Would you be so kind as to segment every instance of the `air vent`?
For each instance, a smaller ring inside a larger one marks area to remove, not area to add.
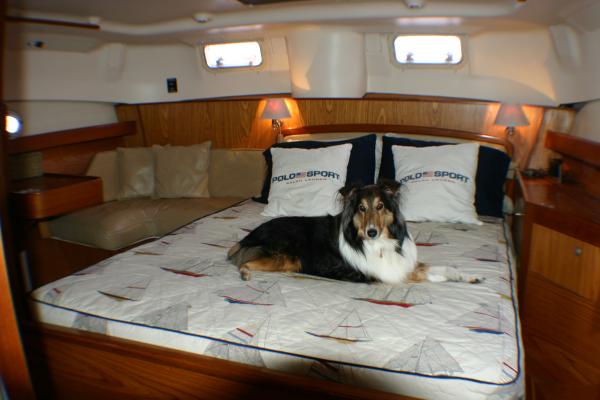
[[[305,0],[237,0],[241,3],[247,5],[264,5],[278,3],[296,2],[301,1],[307,1]]]

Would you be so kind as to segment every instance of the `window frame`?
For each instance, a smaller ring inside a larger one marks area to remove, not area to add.
[[[448,69],[461,67],[465,62],[467,55],[465,45],[465,39],[464,35],[449,33],[399,33],[391,36],[390,45],[391,56],[393,60],[393,64],[402,68],[441,68]],[[457,37],[460,43],[461,59],[458,63],[403,63],[398,61],[395,43],[396,39],[402,36],[440,36],[444,37],[448,36]]]
[[[264,47],[264,41],[261,39],[250,39],[246,40],[210,42],[201,43],[198,49],[201,54],[202,59],[204,68],[211,72],[242,71],[257,71],[265,67],[266,60],[267,62],[266,52],[263,51]],[[237,43],[256,43],[258,44],[261,57],[261,63],[255,66],[248,66],[220,67],[215,68],[209,66],[206,56],[205,49],[208,46],[214,45],[233,44]]]

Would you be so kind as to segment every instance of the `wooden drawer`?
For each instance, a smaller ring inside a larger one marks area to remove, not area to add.
[[[569,290],[560,287],[537,273],[532,273],[527,281],[526,298],[521,316],[522,325],[524,330],[525,353],[526,357],[533,357],[534,360],[526,360],[527,368],[531,368],[536,360],[536,372],[544,371],[544,376],[551,382],[563,380],[570,383],[587,385],[600,383],[600,312],[597,305]],[[576,395],[564,398],[575,399],[593,397],[577,397]]]
[[[600,300],[600,248],[588,243],[537,224],[533,224],[532,233],[529,270],[536,272],[558,285],[574,292],[596,303]]]

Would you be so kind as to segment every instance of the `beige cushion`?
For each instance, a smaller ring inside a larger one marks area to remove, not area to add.
[[[208,178],[208,170],[210,158],[210,152],[211,142],[208,141],[201,144],[189,146],[153,146],[155,161],[155,193],[157,197],[164,198],[186,198],[209,197]]]
[[[103,193],[103,198],[104,202],[112,201],[118,198],[119,194],[119,178],[117,160],[117,152],[114,150],[96,153],[89,166],[86,175],[100,177],[102,181]]]
[[[154,156],[151,148],[147,147],[140,147],[138,148],[117,148],[117,155],[120,186],[119,199],[123,199],[154,196]]]
[[[114,201],[77,211],[50,221],[49,225],[51,234],[54,238],[91,246],[109,250],[117,250],[143,240],[162,236],[197,219],[225,208],[243,199],[228,197],[215,199],[209,198],[183,199],[134,199]]]
[[[263,150],[247,149],[213,149],[211,153],[211,159],[209,169],[209,191],[212,197],[237,196],[246,198],[260,194],[266,170],[266,166],[264,158],[262,154]]]

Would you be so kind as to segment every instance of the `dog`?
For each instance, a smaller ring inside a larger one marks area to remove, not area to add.
[[[392,180],[381,180],[377,184],[364,186],[354,185],[344,187],[340,190],[343,206],[340,214],[314,217],[279,217],[266,222],[255,229],[228,251],[228,260],[238,267],[242,280],[250,280],[252,271],[273,271],[303,273],[333,279],[355,282],[380,282],[388,284],[428,281],[434,282],[453,281],[466,281],[477,284],[480,279],[462,275],[455,267],[431,267],[417,261],[417,248],[409,232],[399,208],[399,195],[400,183]]]

